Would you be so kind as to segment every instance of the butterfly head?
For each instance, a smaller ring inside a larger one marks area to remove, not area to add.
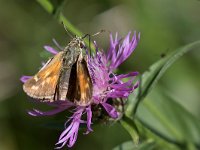
[[[85,48],[84,49],[87,47],[86,46],[84,42],[82,37],[80,37],[76,36],[76,37],[72,39],[72,40],[69,44],[70,46],[77,47],[81,49]]]

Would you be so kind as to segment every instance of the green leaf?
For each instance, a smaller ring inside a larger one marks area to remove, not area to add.
[[[150,140],[149,140],[145,142],[143,142],[143,143],[139,145],[135,145],[132,141],[128,141],[121,144],[113,149],[114,150],[153,150],[155,148],[155,144],[154,141]]]
[[[126,116],[124,115],[122,119],[120,121],[121,124],[124,128],[131,136],[134,143],[135,144],[137,145],[139,141],[139,137],[137,128],[133,120],[132,120]]]
[[[190,113],[178,103],[168,94],[165,93],[163,94],[160,86],[154,90],[151,93],[140,106],[138,110],[137,117],[137,118],[145,127],[150,129],[153,132],[169,142],[174,143],[179,145],[179,147],[188,147],[188,149],[193,149],[195,146],[199,148],[200,146],[200,121]]]
[[[133,96],[133,95],[130,97],[128,106],[126,110],[126,114],[129,116],[133,116],[133,114],[135,114],[137,110],[137,108],[142,99],[146,98],[145,97],[151,90],[156,84],[161,77],[162,77],[165,72],[173,63],[187,52],[200,46],[200,41],[197,41],[182,47],[169,54],[163,58],[151,65],[150,68],[139,77],[140,79],[140,83],[139,87],[135,92],[136,96]]]

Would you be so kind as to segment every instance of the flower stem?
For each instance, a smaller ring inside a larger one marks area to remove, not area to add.
[[[63,21],[63,23],[69,31],[73,33],[78,36],[83,36],[82,32],[78,30],[75,26],[72,25],[70,21],[66,18],[64,16],[61,12],[60,14],[59,12],[58,17],[56,17],[57,21],[60,23],[62,23]],[[55,14],[54,11],[55,13],[55,8],[52,3],[48,0],[37,0],[37,1],[49,14],[53,15]]]
[[[82,37],[84,34],[73,25],[61,12],[61,7],[63,6],[64,2],[62,2],[62,4],[57,8],[56,9],[53,5],[49,0],[37,0],[38,3],[50,14],[60,23],[63,23],[67,29],[68,30],[75,35],[80,36],[78,37]],[[93,43],[89,43],[89,40],[85,39],[84,40],[87,46],[90,46],[91,50],[94,50],[94,46]]]

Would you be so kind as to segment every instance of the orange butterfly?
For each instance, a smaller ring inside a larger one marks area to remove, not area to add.
[[[31,97],[38,99],[42,101],[46,101],[53,102],[59,100],[63,101],[67,99],[81,106],[85,106],[91,103],[93,88],[92,81],[88,69],[87,62],[86,58],[84,54],[85,46],[83,38],[77,37],[72,39],[72,41],[66,46],[64,50],[58,53],[44,65],[40,71],[34,76],[25,82],[23,86],[24,91]]]

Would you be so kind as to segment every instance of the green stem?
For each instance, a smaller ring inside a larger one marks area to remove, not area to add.
[[[55,8],[54,7],[52,3],[48,0],[37,0],[38,3],[50,14],[54,16],[59,23],[63,23],[68,30],[75,35],[80,36],[78,37],[82,37],[84,34],[73,25],[61,12],[55,16],[54,15]],[[88,47],[89,47],[89,45],[94,52],[94,45],[92,43],[88,43],[90,42],[86,39],[84,39],[85,42]]]
[[[37,1],[47,12],[51,14],[52,13],[53,13],[54,8],[52,4],[47,0],[37,0]]]
[[[68,19],[67,20],[61,12],[57,18],[56,18],[59,23],[60,23],[64,22],[63,23],[69,31],[78,36],[82,36],[83,35],[81,31],[80,31],[74,26],[72,24]],[[53,15],[54,9],[55,9],[52,3],[48,0],[37,0],[37,1],[49,14]]]
[[[60,14],[59,22],[64,24],[69,31],[78,36],[81,37],[83,36],[83,33],[76,28],[76,27],[71,24],[71,22],[68,22],[70,21],[66,19],[63,14]]]

